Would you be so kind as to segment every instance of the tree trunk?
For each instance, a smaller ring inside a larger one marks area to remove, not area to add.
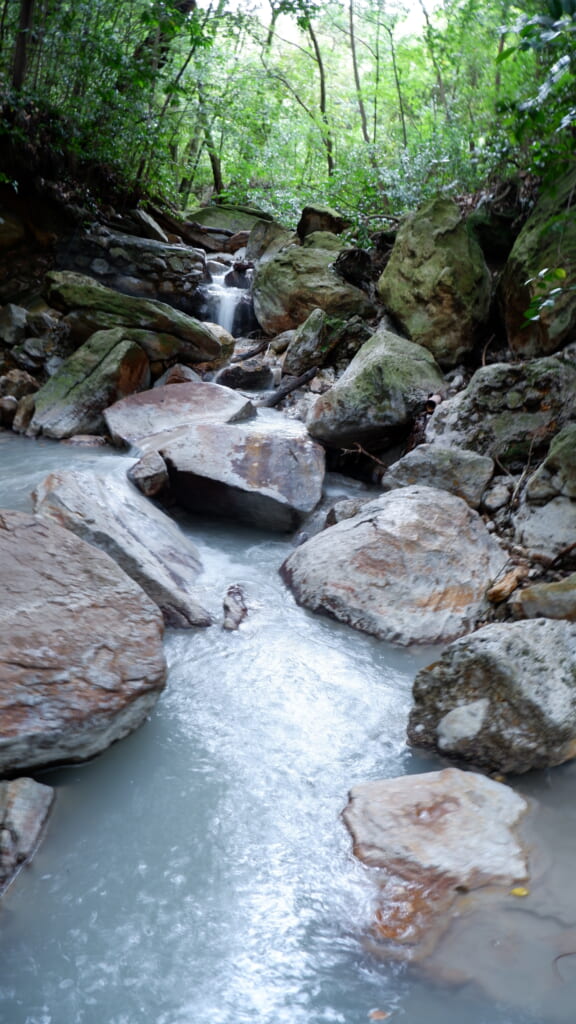
[[[12,75],[12,82],[13,88],[17,91],[21,90],[26,76],[27,64],[27,51],[29,36],[33,19],[35,0],[21,0],[19,26],[14,57]]]
[[[333,176],[335,169],[335,165],[333,153],[333,139],[327,113],[326,88],[326,79],[324,66],[318,41],[312,25],[309,20],[306,27],[313,46],[316,62],[318,67],[320,82],[320,98],[319,103],[322,125],[322,136],[326,154],[328,173],[329,178]]]

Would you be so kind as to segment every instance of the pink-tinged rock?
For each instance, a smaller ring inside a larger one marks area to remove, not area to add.
[[[15,874],[30,859],[37,847],[54,800],[54,790],[49,786],[41,784],[29,778],[21,778],[0,782],[0,892],[9,885]]]
[[[105,412],[105,420],[113,440],[117,444],[134,445],[144,450],[159,450],[154,436],[199,422],[231,423],[243,420],[255,415],[255,409],[250,401],[233,390],[216,384],[201,382],[190,382],[157,387],[139,394],[134,394],[110,406]]]
[[[352,788],[343,819],[353,838],[355,855],[370,867],[378,868],[378,906],[371,929],[371,936],[380,955],[405,960],[418,960],[430,954],[458,911],[458,906],[464,893],[487,887],[499,886],[503,898],[511,887],[527,879],[528,867],[526,855],[515,832],[516,827],[528,808],[527,801],[507,787],[484,776],[451,768],[439,772],[365,783]]]
[[[324,530],[293,551],[281,568],[281,573],[301,604],[315,611],[325,613],[360,630],[396,644],[435,643],[450,640],[471,630],[486,609],[485,591],[506,562],[506,556],[487,530],[480,516],[461,499],[447,492],[423,486],[412,486],[392,491],[363,505],[358,513]]]
[[[19,512],[0,512],[0,562],[4,574],[0,597],[0,771],[13,772],[37,765],[84,760],[93,756],[140,725],[148,715],[165,683],[166,668],[162,647],[163,622],[160,611],[111,558],[59,526],[38,521],[34,516]]]
[[[197,581],[202,569],[199,553],[193,543],[185,537],[172,519],[146,499],[125,478],[75,471],[60,471],[49,474],[33,492],[34,510],[44,520],[57,523],[111,556],[160,608],[166,625],[179,628],[210,625],[213,619],[202,603]]]
[[[260,528],[287,531],[296,528],[305,516],[315,508],[321,498],[324,473],[324,449],[312,440],[301,423],[278,417],[277,421],[261,418],[245,423],[200,423],[167,435],[159,450],[168,467],[172,489],[178,502],[185,508],[194,512],[239,520]]]

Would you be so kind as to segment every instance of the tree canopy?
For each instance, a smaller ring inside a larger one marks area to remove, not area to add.
[[[257,203],[275,214],[293,213],[312,196],[363,218],[400,214],[434,192],[470,192],[495,175],[557,173],[559,163],[573,159],[576,116],[576,0],[531,0],[521,5],[508,0],[421,0],[416,8],[400,0],[84,0],[4,0],[0,7],[0,133],[3,138],[0,172],[9,181],[19,173],[14,154],[23,148],[35,172],[74,174],[88,168],[100,167],[100,180],[118,180],[131,189],[168,199],[184,207],[208,200]]]

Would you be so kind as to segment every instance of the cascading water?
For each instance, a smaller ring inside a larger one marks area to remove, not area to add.
[[[202,311],[202,319],[220,325],[234,337],[241,333],[248,333],[258,326],[254,316],[250,294],[251,276],[251,269],[245,269],[245,264],[239,263],[232,269],[224,264],[221,270],[213,270],[211,282],[203,286],[204,304]]]
[[[436,979],[428,984],[415,970],[374,960],[362,945],[363,929],[371,918],[373,893],[370,873],[351,856],[351,843],[339,817],[350,787],[359,781],[439,768],[437,759],[422,760],[405,748],[404,737],[413,676],[436,652],[399,650],[297,607],[276,571],[291,548],[291,538],[183,517],[180,525],[199,547],[204,567],[202,582],[217,618],[228,585],[241,584],[250,612],[237,633],[219,628],[167,631],[168,684],[147,724],[88,764],[50,771],[42,779],[57,788],[56,807],[39,851],[3,897],[0,921],[0,1023],[5,1024],[363,1024],[386,1019],[392,1024],[573,1024],[576,990],[569,950],[547,949],[549,894],[557,893],[558,917],[569,921],[564,899],[572,884],[576,815],[573,793],[576,763],[520,780],[519,790],[537,795],[544,810],[541,828],[553,837],[553,866],[547,865],[547,902],[528,918],[535,942],[532,958],[520,959],[505,930],[490,921],[502,969],[491,995]],[[133,460],[125,455],[83,450],[0,432],[0,507],[29,509],[29,492],[52,468],[87,468],[106,475],[124,473]],[[462,958],[471,964],[482,958],[470,928],[462,936]],[[539,991],[545,965],[553,986]],[[341,481],[331,480],[336,493],[343,493]]]

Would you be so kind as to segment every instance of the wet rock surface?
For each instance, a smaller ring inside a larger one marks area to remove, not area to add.
[[[458,498],[443,491],[421,486],[413,486],[392,491],[364,504],[359,513],[319,533],[294,551],[283,564],[281,572],[299,603],[313,610],[326,613],[356,628],[397,644],[434,643],[456,637],[473,628],[485,609],[485,590],[506,561],[506,556],[487,531],[479,515]]]
[[[439,660],[417,674],[413,688],[414,704],[408,726],[408,739],[413,746],[435,749],[440,754],[465,761],[480,769],[506,773],[519,773],[560,764],[576,755],[576,625],[543,618],[512,623],[487,625],[473,634],[455,641],[443,651]]]
[[[57,523],[106,553],[135,581],[161,610],[166,625],[174,627],[209,626],[213,620],[202,604],[197,584],[202,568],[198,550],[181,532],[174,521],[144,498],[126,481],[113,477],[103,477],[88,473],[59,471],[51,474],[35,489],[33,496],[34,508],[40,519]]]
[[[5,581],[0,598],[0,772],[14,772],[34,766],[88,759],[143,723],[164,685],[166,669],[162,647],[163,622],[159,610],[130,578],[106,555],[55,524],[42,523],[26,513],[2,512],[0,516],[0,553]]]
[[[50,786],[39,783],[29,778],[21,778],[10,781],[0,781],[0,894],[8,886],[19,869],[32,857],[39,843],[54,800],[54,790]]]

